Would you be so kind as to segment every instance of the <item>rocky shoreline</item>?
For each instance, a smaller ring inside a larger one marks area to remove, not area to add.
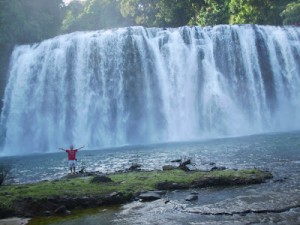
[[[189,171],[180,164],[182,167],[170,168],[160,171],[140,171],[138,166],[134,166],[129,170],[116,174],[106,176],[91,172],[87,173],[85,172],[72,176],[67,176],[59,180],[39,182],[38,184],[20,185],[4,186],[0,188],[0,196],[11,198],[11,202],[7,208],[0,204],[0,218],[18,217],[27,218],[41,216],[66,215],[70,214],[72,210],[92,208],[103,206],[118,205],[123,204],[137,200],[144,201],[152,201],[161,198],[168,190],[174,190],[196,188],[244,185],[258,184],[272,178],[272,173],[256,169],[240,170],[229,170],[225,168],[216,168],[209,171]],[[25,194],[28,189],[33,189],[38,191],[45,188],[46,194],[35,195]],[[53,194],[49,187],[60,190],[63,186],[66,192]],[[197,194],[192,194],[185,200],[192,201],[197,199]],[[80,195],[74,188],[82,183]],[[13,196],[19,189],[23,189],[20,196]],[[96,189],[91,191],[92,187]]]

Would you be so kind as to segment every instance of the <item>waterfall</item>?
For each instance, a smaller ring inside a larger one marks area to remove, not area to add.
[[[2,154],[9,155],[56,151],[57,147],[84,144],[90,149],[127,145],[196,140],[208,138],[243,135],[264,132],[273,132],[300,129],[300,27],[281,27],[250,25],[221,25],[212,27],[149,28],[134,27],[86,32],[77,32],[60,36],[32,45],[16,46],[12,54],[1,118],[1,134]]]

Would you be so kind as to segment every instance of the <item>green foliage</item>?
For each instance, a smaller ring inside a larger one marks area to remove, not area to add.
[[[286,8],[287,4],[288,4],[295,1],[291,0],[270,0],[271,3],[270,10],[267,16],[267,24],[278,25],[282,25],[283,23],[282,17],[278,15]]]
[[[88,0],[84,2],[77,1],[71,2],[67,8],[67,12],[65,17],[62,23],[62,32],[70,32],[80,30],[94,30],[110,28],[125,26],[129,23],[123,18],[119,9],[119,0]]]
[[[61,22],[61,18],[63,6],[62,0],[54,0],[50,1],[46,0],[1,0],[0,5],[1,3],[1,33],[0,42],[19,43],[24,43],[40,41],[44,39],[58,34],[58,32]]]
[[[194,23],[203,26],[211,25],[224,24],[228,24],[230,15],[229,14],[229,0],[205,0],[205,4],[200,10],[198,14],[194,19]]]
[[[68,6],[64,6],[63,0],[0,0],[0,48],[2,49],[4,44],[29,43],[36,42],[63,33],[71,32],[79,30],[93,30],[135,25],[167,27],[175,27],[189,24],[202,26],[211,25],[232,23],[233,24],[253,23],[258,24],[274,24],[278,25],[282,24],[282,19],[284,24],[294,24],[299,22],[299,1],[287,0],[190,0],[183,1],[179,0],[85,0],[87,1],[76,0],[72,1]]]
[[[167,26],[174,27],[183,26],[187,24],[193,15],[192,5],[191,1],[166,0],[162,0],[158,1],[157,6],[158,11],[156,15],[156,24],[159,26]]]
[[[155,25],[155,17],[158,11],[157,6],[157,4],[159,0],[121,0],[120,3],[120,11],[124,17],[129,18],[129,19],[135,21],[136,25],[153,26]]]
[[[284,9],[280,15],[283,17],[283,24],[288,25],[300,25],[300,1],[296,1],[298,2],[293,2],[287,5],[285,9]]]
[[[237,24],[243,24],[247,23],[254,24],[263,24],[267,23],[268,14],[269,14],[271,6],[271,1],[269,0],[231,0],[229,4],[229,9],[231,14],[230,23]]]
[[[134,20],[136,24],[146,26],[170,27],[185,26],[193,16],[195,11],[199,5],[199,1],[191,0],[184,1],[174,0],[121,0],[120,5],[120,9],[123,16],[130,19]]]
[[[77,18],[83,10],[84,8],[84,6],[82,2],[78,0],[74,0],[76,1],[72,1],[67,7],[65,16],[62,22],[61,29],[62,32],[69,32],[74,31],[78,28],[75,26],[77,26],[76,22]]]

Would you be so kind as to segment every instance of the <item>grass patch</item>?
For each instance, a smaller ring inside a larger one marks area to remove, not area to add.
[[[141,191],[154,190],[157,183],[162,182],[173,182],[187,184],[191,184],[193,181],[209,177],[224,179],[240,179],[261,178],[264,180],[272,177],[272,175],[257,169],[251,169],[247,170],[226,170],[222,171],[200,172],[202,171],[187,172],[180,170],[161,171],[141,172],[132,172],[108,175],[114,182],[102,183],[99,184],[90,182],[91,177],[75,178],[41,182],[30,184],[7,185],[0,187],[0,208],[7,209],[11,209],[14,201],[19,199],[26,198],[41,199],[50,197],[61,196],[79,197],[86,196],[99,196],[106,195],[113,192],[121,192],[125,195],[137,193]],[[266,173],[270,175],[266,177]]]

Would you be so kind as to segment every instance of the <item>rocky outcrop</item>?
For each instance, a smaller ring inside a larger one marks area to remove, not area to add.
[[[16,214],[15,213],[14,211],[10,209],[2,208],[0,206],[0,219],[12,217]]]
[[[74,209],[95,208],[95,207],[121,204],[138,199],[142,201],[152,201],[158,199],[160,199],[164,192],[158,190],[176,190],[194,188],[198,188],[218,186],[230,186],[254,184],[261,183],[273,177],[270,172],[262,171],[256,169],[239,171],[233,170],[226,170],[216,169],[216,171],[208,172],[199,171],[185,172],[178,170],[179,171],[161,172],[175,176],[171,179],[165,175],[160,178],[157,173],[155,176],[156,182],[154,191],[143,192],[138,195],[132,193],[136,193],[140,192],[140,187],[135,190],[129,189],[128,188],[123,192],[115,192],[115,187],[121,186],[119,190],[122,190],[122,182],[118,182],[114,183],[112,179],[103,175],[98,175],[90,180],[94,183],[113,182],[114,185],[108,184],[108,186],[114,186],[110,194],[104,195],[98,195],[96,191],[95,193],[90,195],[78,196],[77,191],[69,195],[52,196],[36,198],[33,197],[19,198],[13,202],[12,207],[8,210],[4,209],[0,207],[0,217],[5,218],[12,216],[29,217],[38,216],[67,215]],[[186,201],[196,201],[198,196],[196,194],[186,197]],[[88,183],[84,188],[88,191],[80,193],[89,193],[90,183]],[[190,175],[193,180],[184,178]],[[52,182],[54,184],[61,181],[57,180]],[[71,178],[67,178],[68,182]],[[100,186],[104,186],[104,184],[100,184]],[[145,188],[149,188],[146,184]],[[147,177],[143,177],[145,180]]]
[[[261,171],[259,175],[255,174],[255,173],[250,176],[242,176],[238,177],[234,176],[209,176],[209,175],[201,177],[197,179],[196,179],[190,183],[177,183],[168,181],[160,182],[159,181],[156,185],[157,190],[174,190],[178,189],[199,188],[213,187],[220,186],[231,186],[242,185],[257,184],[262,183],[269,179],[273,177],[271,173],[266,171]]]
[[[127,202],[133,200],[134,197],[132,195],[126,196],[119,192],[114,192],[105,196],[89,196],[75,197],[61,196],[39,199],[35,199],[30,197],[26,198],[20,199],[14,202],[13,207],[14,211],[14,215],[22,217],[45,216],[53,215],[58,214],[60,215],[65,214],[69,214],[71,210],[75,209],[86,208],[90,208],[102,206],[122,204]],[[12,217],[12,214],[8,215]]]
[[[148,192],[142,193],[137,197],[143,201],[152,201],[160,199],[161,197],[160,193],[154,191],[150,191]]]
[[[198,200],[198,193],[192,192],[194,193],[192,193],[184,199],[187,201],[194,201]]]

